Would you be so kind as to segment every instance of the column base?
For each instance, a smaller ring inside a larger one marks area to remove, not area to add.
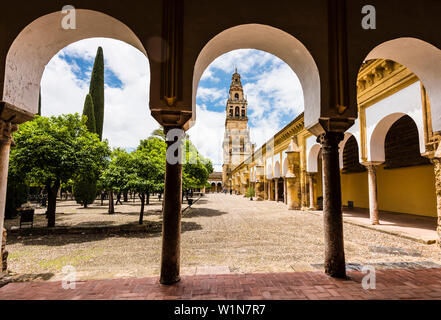
[[[180,281],[181,279],[181,277],[179,276],[175,277],[174,277],[170,279],[166,278],[161,278],[159,282],[161,283],[159,284],[166,285],[172,285]]]

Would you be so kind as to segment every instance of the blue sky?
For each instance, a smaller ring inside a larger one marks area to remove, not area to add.
[[[105,108],[103,137],[108,139],[111,146],[132,149],[136,147],[141,139],[148,137],[159,124],[151,117],[148,107],[148,102],[150,75],[147,58],[140,52],[128,44],[112,39],[93,38],[73,43],[59,52],[47,65],[42,78],[42,114],[46,116],[67,113],[82,112],[85,97],[88,91],[90,76],[97,47],[102,45],[105,59]],[[219,57],[210,64],[203,74],[197,92],[197,116],[196,123],[189,131],[191,139],[202,154],[212,159],[216,170],[221,170],[222,158],[221,146],[224,132],[225,108],[232,74],[236,66],[241,76],[245,94],[248,100],[248,114],[251,131],[251,139],[258,147],[303,111],[303,96],[300,84],[296,75],[283,61],[272,55],[262,51],[245,49],[230,52]]]

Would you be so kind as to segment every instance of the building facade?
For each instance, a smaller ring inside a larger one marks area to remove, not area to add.
[[[352,127],[348,129],[339,145],[339,160],[341,187],[341,205],[347,208],[364,209],[368,210],[372,225],[380,223],[382,211],[432,217],[438,217],[438,233],[441,237],[441,211],[437,209],[436,174],[436,164],[433,158],[435,151],[434,146],[439,138],[432,128],[431,108],[426,90],[417,76],[404,66],[391,60],[379,59],[366,61],[360,69],[357,85],[359,117]],[[304,117],[302,113],[257,150],[245,161],[232,170],[233,189],[236,194],[243,194],[243,184],[255,186],[257,200],[284,201],[290,209],[321,209],[323,205],[323,190],[322,147],[315,137],[304,128]]]

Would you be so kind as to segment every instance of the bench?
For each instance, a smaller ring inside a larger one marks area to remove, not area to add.
[[[20,220],[20,228],[21,230],[22,225],[29,224],[30,224],[31,228],[33,228],[33,224],[35,209],[24,209],[20,210],[19,208]]]

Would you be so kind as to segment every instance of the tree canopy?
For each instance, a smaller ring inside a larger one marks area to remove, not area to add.
[[[86,174],[91,177],[97,177],[106,163],[106,158],[109,154],[109,149],[107,141],[101,142],[96,134],[89,132],[86,126],[86,117],[81,118],[78,114],[70,114],[54,117],[42,117],[37,115],[34,120],[24,123],[14,135],[16,146],[11,150],[10,165],[23,175],[28,184],[47,187],[49,199],[52,194],[57,192],[61,184],[78,175]],[[51,207],[48,204],[48,225],[52,227],[55,223],[55,200],[52,199]]]

